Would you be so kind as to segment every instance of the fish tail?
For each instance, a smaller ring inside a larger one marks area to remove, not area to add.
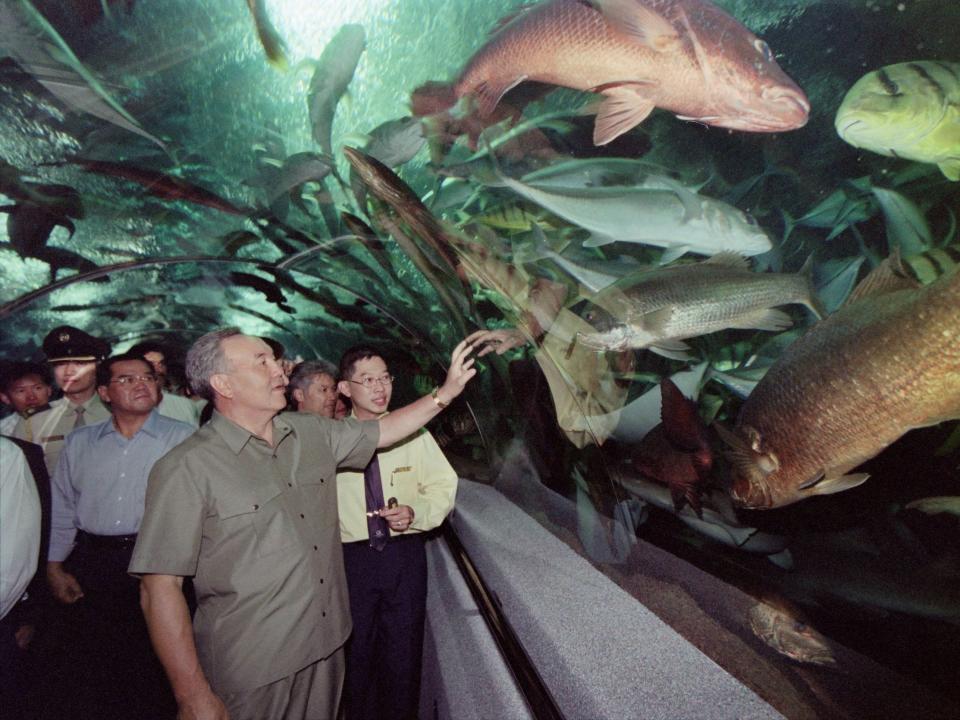
[[[414,90],[411,96],[411,106],[412,114],[419,117],[438,114],[451,108],[457,103],[457,97],[453,85],[439,82],[429,82]]]
[[[804,304],[820,319],[824,318],[827,314],[827,310],[819,298],[815,289],[814,276],[814,255],[811,253],[801,268],[799,272],[800,277],[804,280],[806,296]]]

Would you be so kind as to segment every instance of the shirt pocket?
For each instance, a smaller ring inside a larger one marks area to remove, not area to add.
[[[297,545],[298,539],[293,520],[288,516],[279,488],[264,487],[254,489],[247,489],[221,504],[220,517],[227,535],[236,536],[255,545],[255,554],[259,557],[268,557]]]

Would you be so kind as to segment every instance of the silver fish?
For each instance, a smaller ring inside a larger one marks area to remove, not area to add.
[[[591,232],[592,238],[583,244],[587,247],[596,247],[616,241],[637,243],[667,248],[661,262],[668,262],[687,252],[712,255],[725,251],[751,256],[769,251],[773,247],[768,237],[752,218],[736,208],[720,201],[695,193],[668,178],[661,178],[651,187],[609,187],[586,189],[541,188],[501,175],[499,181],[519,194],[567,221]]]
[[[590,302],[584,318],[597,329],[592,333],[578,333],[577,340],[588,347],[603,351],[648,348],[668,357],[688,360],[687,347],[681,340],[731,328],[781,331],[792,324],[789,316],[772,308],[782,305],[797,303],[807,306],[819,317],[824,314],[811,284],[809,259],[802,272],[793,275],[750,272],[743,258],[725,253],[700,263],[662,268],[626,278],[598,294]]]

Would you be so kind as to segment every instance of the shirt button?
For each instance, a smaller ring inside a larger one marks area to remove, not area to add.
[[[320,584],[323,584],[324,583],[324,579],[322,578],[320,578]]]
[[[260,506],[257,504],[254,505],[253,506],[253,510],[259,510],[259,509]]]
[[[320,482],[321,484],[324,483],[324,478],[320,478]]]
[[[322,617],[326,617],[326,615],[325,611],[322,611]]]
[[[119,477],[122,478],[126,477],[125,476],[125,473],[121,473]]]
[[[305,516],[302,512],[300,515],[300,516],[303,520],[305,517]]]
[[[291,488],[293,487],[292,483],[288,483],[288,487],[292,487]]]
[[[313,548],[316,552],[318,550],[318,546],[316,545],[314,545]]]

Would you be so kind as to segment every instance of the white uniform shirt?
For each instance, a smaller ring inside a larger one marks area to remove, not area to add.
[[[41,509],[38,493],[24,454],[16,444],[5,438],[0,438],[0,618],[4,617],[22,597],[27,586],[36,572],[40,542]]]

